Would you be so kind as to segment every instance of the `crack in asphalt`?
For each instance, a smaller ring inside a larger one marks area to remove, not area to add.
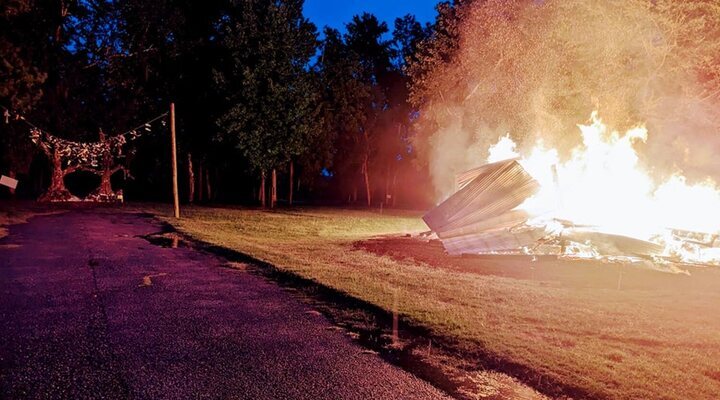
[[[107,369],[116,382],[112,385],[120,390],[115,393],[120,398],[127,398],[130,392],[128,383],[121,369],[117,354],[113,351],[109,338],[109,320],[106,307],[102,293],[99,288],[96,270],[101,264],[99,260],[92,255],[92,251],[90,251],[87,266],[91,272],[93,289],[92,290],[93,303],[96,305],[96,311],[90,321],[88,328],[89,335],[95,343],[95,347],[107,353],[106,357],[110,359],[106,368],[103,362],[95,365],[100,369]]]

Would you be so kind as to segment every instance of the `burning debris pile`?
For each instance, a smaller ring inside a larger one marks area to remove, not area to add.
[[[514,144],[507,136],[491,149],[489,163],[456,176],[456,192],[422,217],[427,225],[435,232],[449,254],[524,254],[533,256],[550,255],[566,258],[586,258],[637,263],[654,269],[677,272],[682,265],[720,265],[720,226],[714,218],[720,208],[720,193],[710,182],[689,187],[682,176],[675,176],[658,186],[638,165],[632,143],[647,138],[644,129],[638,128],[623,135],[610,131],[595,116],[591,125],[581,127],[584,145],[575,150],[570,160],[561,163],[553,150],[545,150],[539,144],[526,159],[515,152]]]

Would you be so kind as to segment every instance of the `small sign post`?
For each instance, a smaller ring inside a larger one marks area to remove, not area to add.
[[[0,185],[6,186],[11,189],[14,190],[16,189],[19,181],[10,177],[3,175],[1,176],[0,177]]]

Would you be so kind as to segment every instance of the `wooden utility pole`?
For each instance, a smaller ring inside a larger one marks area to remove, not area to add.
[[[170,103],[170,128],[171,134],[172,174],[174,209],[174,217],[178,219],[180,218],[178,183],[177,157],[176,140],[175,108],[174,103]]]

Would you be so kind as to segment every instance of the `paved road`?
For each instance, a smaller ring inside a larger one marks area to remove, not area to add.
[[[65,214],[35,217],[30,223],[10,228],[11,235],[0,242],[0,399],[116,399],[432,399],[445,397],[433,387],[371,354],[367,354],[342,333],[331,329],[329,322],[273,284],[251,274],[223,267],[223,260],[188,248],[161,248],[135,236],[160,231],[160,225],[138,215],[90,211],[75,211]]]

